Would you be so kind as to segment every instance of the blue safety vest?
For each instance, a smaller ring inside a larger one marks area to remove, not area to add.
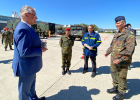
[[[90,35],[89,32],[88,32],[83,35],[82,42],[83,47],[85,43],[86,44],[90,46],[93,46],[93,48],[94,49],[90,50],[86,47],[83,48],[84,55],[87,56],[97,56],[97,48],[101,43],[101,39],[99,34],[93,31]]]

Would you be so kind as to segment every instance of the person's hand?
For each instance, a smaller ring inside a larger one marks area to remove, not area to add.
[[[94,49],[93,48],[92,45],[89,49],[90,50]]]
[[[108,54],[106,53],[103,55],[106,57],[108,57]]]
[[[44,51],[49,50],[47,48],[43,47],[42,48],[42,52],[46,52]]]
[[[113,64],[119,64],[121,62],[119,61],[121,60],[117,59],[113,61]]]
[[[84,44],[84,47],[86,47],[86,44]]]
[[[45,48],[46,47],[42,45],[42,41],[44,42],[44,40],[42,40],[41,39],[41,44],[42,52],[44,52],[49,49]],[[47,41],[45,40],[45,44],[47,44]]]

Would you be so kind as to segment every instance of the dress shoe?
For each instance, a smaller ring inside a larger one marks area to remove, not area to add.
[[[65,68],[62,68],[62,75],[65,75]]]
[[[71,74],[71,73],[69,69],[67,69],[66,71],[70,76]]]
[[[87,70],[83,70],[82,74],[83,73],[84,74],[89,71]]]
[[[40,97],[42,98],[38,98],[38,100],[45,100],[45,97]]]
[[[124,94],[120,93],[117,94],[117,95],[113,97],[113,100],[123,100],[124,98]]]
[[[92,72],[91,76],[93,79],[96,75],[97,74]]]
[[[107,89],[107,92],[110,93],[118,93],[118,87],[116,87],[114,86],[113,88],[109,89]]]

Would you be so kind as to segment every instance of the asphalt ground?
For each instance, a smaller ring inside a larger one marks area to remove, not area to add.
[[[48,51],[44,52],[43,55],[43,68],[37,73],[36,86],[36,91],[38,96],[40,97],[45,96],[47,100],[112,100],[112,97],[116,95],[114,94],[107,94],[106,90],[113,87],[112,84],[112,80],[110,72],[110,56],[107,58],[104,57],[104,54],[109,46],[111,41],[113,37],[113,34],[109,34],[103,33],[99,35],[101,35],[102,43],[98,48],[98,55],[96,59],[97,65],[97,73],[96,77],[92,78],[91,77],[91,62],[89,58],[89,72],[85,74],[82,74],[83,69],[84,65],[84,61],[85,60],[81,59],[83,52],[82,48],[81,41],[77,39],[76,40],[73,47],[72,58],[70,70],[71,70],[72,74],[70,75],[67,74],[63,76],[61,73],[62,72],[61,65],[62,62],[61,57],[61,49],[59,45],[59,40],[61,36],[54,36],[50,38],[46,39],[47,43]],[[11,67],[12,67],[12,64],[14,51],[9,49],[9,46],[7,51],[4,50],[4,45],[1,44],[1,38],[0,40],[0,100],[18,100],[18,77],[14,77],[13,71]],[[139,54],[140,48],[139,49],[140,43],[140,36],[137,36],[137,44],[133,57],[133,61],[131,65],[131,70],[128,70],[127,83],[127,92],[124,96],[125,100],[140,100],[140,52]]]

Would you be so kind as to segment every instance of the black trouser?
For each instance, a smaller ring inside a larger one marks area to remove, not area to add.
[[[84,56],[84,70],[88,70],[88,61],[89,57],[90,57],[92,64],[92,72],[96,73],[96,56]]]

